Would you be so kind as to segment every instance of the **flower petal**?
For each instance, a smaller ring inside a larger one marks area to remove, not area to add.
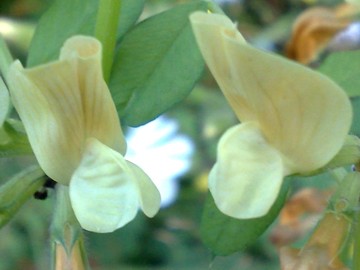
[[[143,212],[149,217],[153,217],[158,211],[160,207],[161,199],[160,194],[158,190],[147,174],[139,167],[135,164],[127,160],[127,164],[132,171],[134,178],[137,182],[138,189],[140,193],[140,205]]]
[[[91,136],[97,138],[103,143],[121,152],[125,152],[125,143],[116,111],[109,92],[102,77],[101,64],[101,46],[97,40],[89,37],[76,36],[68,40],[64,46],[61,60],[29,69],[24,69],[18,61],[10,67],[8,77],[9,86],[13,101],[27,132],[32,147],[40,165],[47,175],[56,181],[64,184],[68,184],[73,173],[80,161],[86,138]]]
[[[6,86],[4,82],[0,76],[0,127],[2,126],[7,116],[9,110],[10,102],[9,94]]]
[[[82,227],[87,230],[95,232],[111,232],[123,226],[132,220],[136,215],[140,204],[143,208],[147,215],[152,216],[156,213],[155,208],[159,209],[159,195],[156,189],[152,187],[151,183],[146,183],[148,180],[139,169],[134,173],[133,170],[134,166],[128,164],[121,154],[111,149],[95,139],[89,139],[80,165],[75,172],[70,182],[70,198],[74,212]],[[147,190],[141,190],[141,188],[147,188]]]
[[[8,78],[9,88],[13,103],[25,127],[31,146],[40,165],[46,174],[54,180],[63,184],[68,184],[72,173],[75,169],[80,159],[81,143],[83,135],[83,127],[81,119],[82,113],[80,103],[80,98],[75,86],[71,85],[73,74],[73,67],[67,63],[61,64],[59,63],[46,65],[36,69],[25,71],[18,60],[9,68]],[[63,93],[68,90],[70,90],[68,94]],[[54,73],[59,76],[54,78]]]
[[[230,67],[227,62],[226,54],[223,39],[223,31],[226,30],[233,34],[235,39],[240,43],[244,43],[246,42],[230,19],[225,16],[217,14],[210,14],[202,12],[195,12],[189,16],[198,45],[206,63],[221,89],[232,107],[236,107],[242,115],[249,119],[253,118],[252,110],[246,100],[247,98],[246,93],[241,93],[232,91],[237,87],[234,83],[230,69]]]
[[[350,128],[351,120],[351,105],[346,95],[339,86],[326,77],[305,67],[282,58],[256,49],[246,43],[232,22],[223,15],[201,13],[197,12],[192,15],[191,19],[197,41],[207,63],[228,101],[242,122],[251,121],[258,122],[268,142],[281,152],[287,159],[288,167],[292,167],[292,172],[305,172],[317,169],[327,163],[340,149]]]
[[[115,105],[113,101],[109,90],[103,78],[101,57],[102,53],[101,43],[97,40],[91,37],[83,36],[76,36],[67,40],[61,50],[60,57],[60,61],[77,61],[77,77],[78,91],[80,91],[82,109],[83,111],[83,119],[86,136],[88,138],[93,137],[120,153],[124,154],[126,150],[126,143],[121,129],[119,120]]]
[[[254,109],[259,124],[267,140],[286,157],[293,168],[292,172],[305,172],[317,169],[328,163],[340,149],[350,128],[352,117],[352,111],[350,102],[344,91],[332,81],[323,75],[298,64],[285,59],[259,50],[239,42],[230,35],[226,35],[225,38],[227,58],[235,85],[238,86],[231,91],[245,91]],[[244,121],[248,119],[239,119]]]
[[[245,123],[236,126],[228,130],[222,137],[218,146],[218,153],[217,162],[211,171],[209,177],[209,188],[220,211],[232,217],[243,219],[260,217],[267,213],[276,199],[282,183],[283,177],[286,172],[286,168],[284,168],[281,156],[278,151],[270,146],[266,141],[257,125],[253,123]]]

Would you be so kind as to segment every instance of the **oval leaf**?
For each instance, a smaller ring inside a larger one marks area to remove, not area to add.
[[[319,71],[326,75],[332,79],[340,85],[346,92],[350,97],[360,96],[360,80],[358,79],[360,75],[360,49],[355,51],[349,51],[332,53],[329,57],[327,57],[323,64],[320,66]]]
[[[145,2],[145,0],[122,0],[121,5],[120,17],[118,31],[117,36],[118,40],[134,25],[141,14],[143,10]]]
[[[355,135],[359,137],[360,137],[360,97],[352,97],[351,100],[353,111],[353,120],[351,130],[350,129],[351,134]]]
[[[42,17],[38,25],[29,50],[28,62],[27,66],[33,66],[48,62],[57,59],[60,49],[68,38],[74,35],[80,34],[94,36],[97,12],[99,2],[96,0],[56,0],[46,13]],[[117,35],[118,39],[122,37],[136,21],[140,15],[143,9],[145,0],[121,0],[121,7],[118,32]]]
[[[210,6],[210,2],[200,1],[179,6],[150,18],[140,23],[125,36],[120,44],[118,53],[115,60],[110,81],[110,88],[120,115],[128,125],[137,126],[145,123],[153,119],[187,96],[202,73],[204,65],[202,58],[195,41],[188,18],[189,14],[197,10],[207,10]]]
[[[201,235],[205,245],[209,247],[214,254],[224,256],[229,255],[235,252],[242,251],[255,241],[268,227],[276,219],[286,200],[289,189],[288,179],[283,185],[279,195],[276,201],[268,213],[263,217],[251,219],[235,219],[224,214],[218,210],[210,193],[208,194],[201,222]]]
[[[30,46],[27,62],[27,66],[31,67],[57,59],[61,48],[66,39],[76,34],[93,35],[94,32],[97,12],[98,2],[97,0],[56,0],[46,13],[41,17]]]

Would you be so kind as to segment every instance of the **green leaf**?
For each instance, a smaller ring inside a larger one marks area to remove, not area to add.
[[[17,174],[4,184],[0,188],[0,228],[6,224],[17,212],[24,203],[45,183],[46,178],[44,173],[37,164],[28,168]]]
[[[4,124],[0,131],[0,158],[11,157],[23,155],[29,155],[33,154],[32,149],[29,142],[26,134],[22,126],[21,122],[13,120],[7,120]]]
[[[134,25],[141,14],[143,10],[145,2],[145,0],[122,0],[121,5],[120,17],[118,31],[117,35],[117,39],[120,40],[123,35]]]
[[[36,29],[29,51],[28,61],[27,65],[30,67],[51,61],[57,59],[61,48],[64,42],[71,36],[79,34],[94,36],[98,4],[98,0],[56,0],[49,9],[42,17]],[[144,7],[145,0],[122,0],[118,32],[116,37],[119,39],[132,27],[139,17]]]
[[[349,51],[332,53],[332,54],[328,56],[318,70],[329,77],[342,87],[347,93],[351,97],[360,96],[360,82],[359,78],[360,74],[360,49],[355,51]]]
[[[202,74],[204,63],[195,41],[189,20],[189,14],[197,10],[208,10],[211,6],[209,2],[197,1],[185,5],[181,5],[152,17],[140,23],[125,35],[119,47],[118,53],[115,59],[110,80],[110,88],[119,113],[122,118],[128,125],[137,126],[145,123],[153,119],[186,97]]]
[[[236,219],[228,216],[219,211],[214,202],[213,198],[209,192],[206,202],[201,224],[201,235],[204,242],[212,251],[216,255],[226,256],[235,252],[242,251],[250,245],[254,243],[256,240],[268,227],[275,220],[283,206],[287,197],[289,186],[289,180],[286,180],[283,185],[279,195],[276,201],[268,213],[263,217],[251,219]]]
[[[360,97],[353,97],[355,98],[351,98],[351,102],[353,110],[353,120],[350,132],[355,135],[359,137],[360,137]]]
[[[94,33],[98,3],[98,0],[56,0],[53,4],[40,20],[31,43],[29,51],[27,66],[33,66],[45,63],[58,58],[60,50],[65,40],[74,35],[80,34],[92,36]]]

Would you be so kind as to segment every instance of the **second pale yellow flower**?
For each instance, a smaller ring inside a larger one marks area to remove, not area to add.
[[[297,173],[306,173],[320,168],[330,161],[340,149],[350,128],[352,115],[350,102],[342,89],[326,77],[305,67],[275,55],[264,52],[248,45],[233,23],[224,15],[195,12],[190,18],[197,42],[207,64],[224,94],[241,123],[229,129],[222,137],[219,143],[217,161],[209,176],[209,188],[219,209],[224,213],[235,218],[253,218],[265,215],[276,199],[285,176]]]

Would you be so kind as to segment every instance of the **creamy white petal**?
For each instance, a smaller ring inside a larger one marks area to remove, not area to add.
[[[40,165],[46,174],[54,180],[63,184],[68,184],[71,176],[80,161],[84,134],[84,130],[82,120],[82,112],[79,92],[77,90],[74,66],[67,62],[60,63],[58,62],[36,68],[29,70],[24,70],[19,61],[10,66],[8,77],[8,83],[13,103],[25,127],[31,146]]]
[[[281,155],[278,151],[268,144],[257,124],[249,122],[235,126],[227,131],[222,137],[219,143],[217,161],[210,173],[209,178],[209,188],[217,206],[223,213],[232,217],[242,219],[254,218],[262,216],[266,214],[272,206],[278,195],[286,169],[283,164]]]
[[[128,164],[121,154],[109,148],[95,139],[89,139],[80,165],[75,172],[70,182],[70,197],[74,212],[79,222],[84,229],[95,232],[111,232],[125,225],[133,219],[136,215],[139,207],[143,207],[147,215],[151,216],[155,214],[155,203],[159,204],[158,193],[156,193],[150,184],[143,184],[147,180],[143,174],[138,171],[133,172],[133,166]],[[142,188],[149,188],[147,191],[139,190]],[[145,191],[149,193],[144,195]],[[140,179],[135,178],[140,176]]]
[[[0,127],[2,126],[7,116],[9,110],[10,102],[9,94],[6,86],[4,82],[0,76]]]
[[[97,40],[91,37],[83,36],[74,36],[66,41],[60,53],[60,61],[76,61],[77,68],[76,69],[78,89],[81,99],[81,105],[83,112],[83,120],[86,138],[93,137],[117,151],[124,154],[126,150],[126,143],[121,128],[117,112],[109,90],[103,78],[101,61],[102,57],[102,50],[101,43]]]
[[[149,217],[153,217],[158,211],[160,207],[161,201],[160,193],[152,181],[146,173],[139,167],[135,164],[127,160],[127,164],[130,168],[133,175],[133,179],[137,182],[137,187],[139,191],[140,195],[140,206],[143,212]]]
[[[190,15],[190,19],[194,34],[198,45],[206,63],[221,89],[232,107],[236,107],[243,116],[250,120],[253,118],[253,114],[251,106],[247,100],[246,92],[241,93],[237,92],[234,93],[233,89],[237,87],[232,78],[232,74],[227,61],[223,36],[223,31],[229,31],[239,43],[244,43],[246,42],[230,19],[223,15],[217,14],[210,14],[202,12],[195,12]]]

